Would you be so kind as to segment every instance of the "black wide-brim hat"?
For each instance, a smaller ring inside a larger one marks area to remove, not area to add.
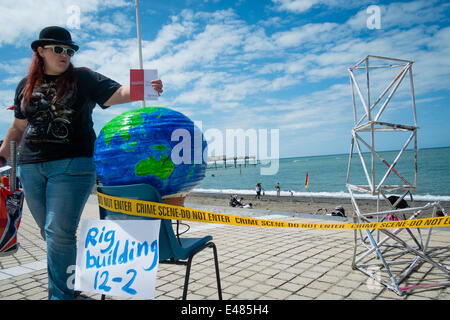
[[[35,52],[39,46],[43,47],[43,46],[51,44],[58,44],[65,45],[69,46],[76,51],[79,49],[79,46],[75,44],[72,40],[70,32],[65,29],[61,27],[55,26],[50,26],[42,29],[39,35],[39,39],[32,42],[31,47]]]

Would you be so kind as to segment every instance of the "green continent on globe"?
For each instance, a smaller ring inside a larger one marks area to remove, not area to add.
[[[163,181],[167,179],[172,173],[175,167],[174,163],[172,162],[170,158],[163,154],[160,160],[156,160],[154,156],[149,157],[148,159],[139,161],[135,166],[136,176],[146,176],[150,174],[155,175]]]
[[[112,138],[118,133],[123,140],[124,141],[128,141],[131,136],[129,130],[137,127],[141,125],[143,120],[142,114],[144,110],[140,109],[134,109],[132,110],[112,119],[100,132],[104,132],[104,137],[105,145],[108,146]],[[147,107],[144,112],[151,114],[156,111],[161,109],[157,107]]]

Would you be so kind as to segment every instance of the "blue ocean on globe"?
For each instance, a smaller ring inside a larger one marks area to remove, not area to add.
[[[128,185],[145,183],[154,186],[162,196],[173,195],[179,193],[187,193],[201,182],[205,175],[206,163],[203,157],[207,144],[199,128],[187,117],[181,113],[168,108],[158,107],[146,107],[128,111],[114,118],[103,127],[95,143],[94,159],[97,169],[97,176],[100,182],[106,186]]]

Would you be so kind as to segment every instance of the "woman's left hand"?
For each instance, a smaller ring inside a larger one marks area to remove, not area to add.
[[[158,92],[158,96],[160,96],[163,91],[163,85],[161,80],[157,79],[158,80],[152,80],[151,83],[153,89]]]

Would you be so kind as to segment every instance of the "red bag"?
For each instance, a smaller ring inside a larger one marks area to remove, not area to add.
[[[3,256],[13,254],[18,250],[19,244],[17,241],[17,235],[22,215],[22,212],[24,196],[22,190],[18,189],[14,192],[11,192],[8,188],[1,186],[0,194],[1,198],[0,203],[0,256]]]

